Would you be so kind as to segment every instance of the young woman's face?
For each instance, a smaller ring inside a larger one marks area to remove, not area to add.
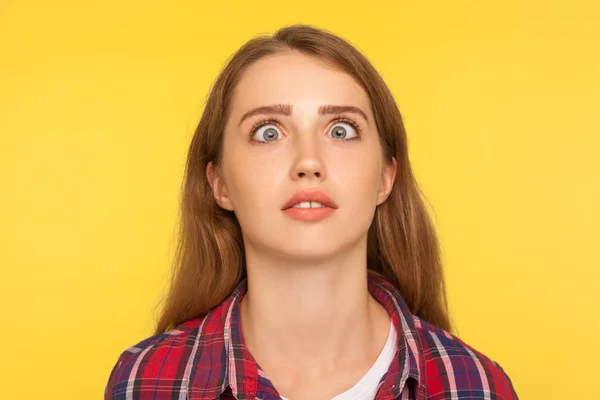
[[[391,190],[395,174],[395,162],[389,165],[384,162],[369,99],[362,87],[349,75],[331,67],[316,59],[297,52],[288,52],[260,59],[248,68],[235,88],[223,140],[224,149],[221,168],[216,175],[211,163],[206,170],[218,203],[224,208],[234,211],[242,229],[245,246],[275,257],[321,259],[347,250],[365,239],[377,205],[385,200]],[[294,212],[281,210],[285,203],[300,190],[319,190],[331,198],[337,206],[328,216],[307,221],[293,218]],[[273,109],[256,110],[268,106]]]

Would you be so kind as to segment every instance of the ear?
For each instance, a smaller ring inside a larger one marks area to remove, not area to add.
[[[212,162],[208,162],[206,169],[206,176],[208,181],[210,185],[215,199],[218,205],[227,210],[233,211],[233,206],[229,197],[227,187],[225,182],[218,167],[215,167]]]
[[[388,197],[392,191],[395,180],[397,169],[397,160],[393,157],[391,163],[384,163],[382,170],[380,190],[379,191],[377,201],[377,205],[382,204]]]

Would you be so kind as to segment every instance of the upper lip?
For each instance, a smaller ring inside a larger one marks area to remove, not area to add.
[[[326,207],[337,209],[338,207],[336,203],[326,194],[319,190],[304,190],[296,192],[282,207],[282,211],[283,210],[290,208],[299,203],[304,202],[317,202],[321,204]]]

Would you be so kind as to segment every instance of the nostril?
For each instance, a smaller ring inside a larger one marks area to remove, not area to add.
[[[303,172],[298,172],[298,177],[305,177],[307,174]],[[319,172],[314,172],[314,176],[317,176],[315,177],[319,178],[321,177],[321,173]]]

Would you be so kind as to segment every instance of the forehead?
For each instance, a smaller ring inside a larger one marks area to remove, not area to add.
[[[243,112],[251,107],[273,104],[290,104],[296,107],[304,107],[317,109],[321,105],[325,104],[342,105],[353,105],[362,108],[365,112],[370,113],[370,102],[367,94],[360,84],[349,74],[325,63],[317,58],[292,51],[265,57],[251,64],[243,74],[234,91],[232,102],[232,111]]]

